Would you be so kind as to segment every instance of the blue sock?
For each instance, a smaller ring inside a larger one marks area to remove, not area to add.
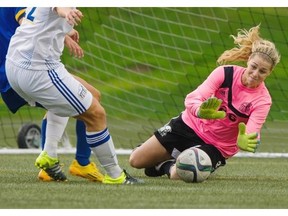
[[[86,128],[84,122],[80,120],[77,120],[76,123],[77,145],[76,148],[76,159],[81,166],[85,166],[89,164],[90,162],[89,157],[90,159],[91,151],[91,150],[86,140]]]
[[[48,118],[46,118],[42,120],[41,133],[41,147],[43,151],[45,143],[46,135],[47,120],[47,119]]]

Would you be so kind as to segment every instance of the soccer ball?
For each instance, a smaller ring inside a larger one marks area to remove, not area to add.
[[[183,151],[178,157],[176,160],[176,171],[179,177],[184,181],[189,183],[191,182],[195,183],[196,182],[202,182],[208,178],[211,173],[212,169],[212,163],[210,158],[207,153],[202,150],[198,148],[193,147]]]

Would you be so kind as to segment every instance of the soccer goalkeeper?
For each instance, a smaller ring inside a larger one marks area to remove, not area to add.
[[[247,31],[244,29],[239,31],[237,36],[233,36],[234,42],[237,46],[232,49],[225,51],[217,60],[222,66],[218,66],[198,88],[187,95],[185,101],[185,110],[177,117],[171,119],[169,123],[156,131],[153,136],[134,150],[130,156],[130,165],[136,168],[145,168],[145,175],[152,177],[160,176],[167,174],[170,179],[178,179],[175,167],[175,160],[180,153],[186,149],[193,147],[200,148],[208,154],[212,162],[213,167],[212,172],[216,170],[219,166],[224,166],[227,160],[241,150],[248,152],[255,152],[260,142],[260,131],[269,112],[272,102],[271,97],[265,85],[264,81],[271,73],[280,60],[280,55],[272,42],[261,38],[259,32],[260,26],[256,26]],[[248,67],[243,67],[235,65],[223,65],[229,62],[240,62],[245,61]]]

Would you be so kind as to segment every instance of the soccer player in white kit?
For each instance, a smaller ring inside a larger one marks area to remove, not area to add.
[[[48,110],[48,118],[50,113],[65,117],[74,117],[85,122],[86,128],[86,138],[89,146],[106,172],[103,183],[110,184],[129,184],[142,183],[143,181],[132,177],[124,170],[119,166],[117,157],[115,151],[114,144],[107,127],[105,110],[96,98],[77,80],[69,73],[61,62],[60,58],[64,47],[64,39],[66,34],[73,33],[73,26],[81,22],[83,15],[77,8],[41,8],[33,7],[26,9],[26,14],[21,26],[16,31],[11,39],[6,59],[6,71],[8,80],[12,88],[22,97],[31,104],[38,102],[40,104]],[[59,169],[59,161],[56,162],[43,150],[36,160],[35,164],[40,168],[52,170],[51,168]]]
[[[11,87],[6,77],[5,64],[6,56],[10,41],[11,38],[21,23],[25,15],[26,7],[0,7],[0,37],[1,41],[0,64],[0,90],[2,99],[12,113],[16,113],[19,109],[28,103],[16,93]],[[86,141],[86,131],[83,121],[77,120],[76,123],[76,133],[77,137],[75,158],[69,167],[69,171],[71,175],[82,177],[97,182],[102,182],[104,176],[102,174],[98,169],[95,163],[90,161],[91,151]],[[46,117],[42,119],[41,136],[41,146],[43,150],[47,152],[48,155],[57,159],[57,149],[56,147],[60,141],[64,133],[69,117],[61,117],[54,115],[49,115],[49,123]],[[78,32],[74,32],[74,37],[72,38],[68,35],[65,36],[64,44],[72,56],[79,58],[84,57],[84,50],[78,45],[79,39]],[[67,179],[65,175],[60,169],[58,170],[52,169],[51,176],[48,175],[48,173],[41,169],[38,175],[38,179],[44,181],[66,181]],[[83,79],[73,76],[80,81],[94,96],[100,100],[100,92],[83,80]]]

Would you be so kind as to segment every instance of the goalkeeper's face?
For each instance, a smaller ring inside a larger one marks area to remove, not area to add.
[[[259,86],[271,73],[271,69],[272,67],[271,63],[265,60],[265,59],[258,55],[254,55],[253,57],[249,59],[247,63],[247,67],[242,77],[242,84],[250,88],[255,88]]]

